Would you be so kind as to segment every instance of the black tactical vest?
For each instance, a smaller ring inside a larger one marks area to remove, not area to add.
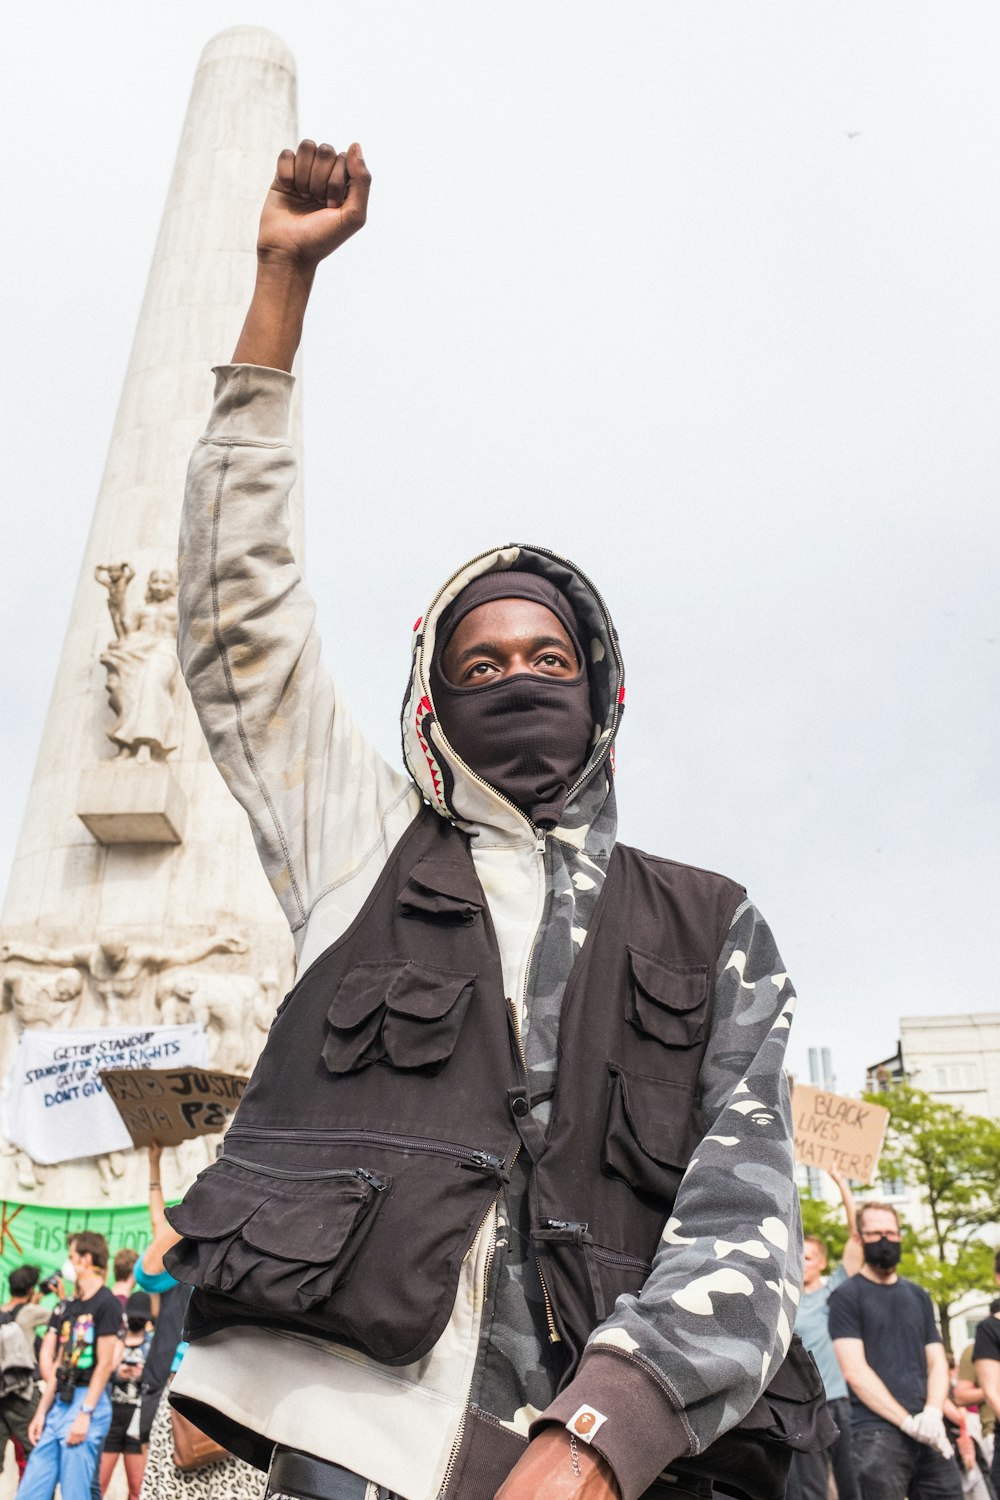
[[[565,1345],[569,1381],[591,1330],[610,1313],[619,1294],[641,1289],[691,1153],[704,1132],[697,1080],[709,1030],[716,963],[743,890],[725,878],[616,845],[587,939],[567,982],[560,1020],[560,1058],[548,1132],[543,1138],[530,1112],[526,1074],[493,926],[465,836],[428,809],[409,827],[355,923],[304,974],[282,1004],[217,1162],[204,1171],[168,1218],[184,1238],[166,1259],[173,1275],[194,1285],[187,1330],[193,1340],[235,1322],[282,1327],[335,1339],[387,1364],[408,1364],[428,1353],[450,1320],[462,1262],[521,1149],[532,1158],[532,1233],[551,1322]]]

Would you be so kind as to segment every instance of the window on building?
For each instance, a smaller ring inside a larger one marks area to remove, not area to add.
[[[969,1091],[981,1088],[981,1084],[978,1065],[974,1062],[952,1062],[943,1064],[936,1064],[930,1072],[933,1079],[932,1088],[941,1091]]]

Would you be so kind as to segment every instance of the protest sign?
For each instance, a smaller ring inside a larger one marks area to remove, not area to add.
[[[792,1099],[795,1157],[804,1164],[829,1170],[833,1167],[852,1180],[867,1184],[874,1181],[890,1113],[885,1107],[842,1096],[807,1085],[795,1084]]]
[[[238,1104],[248,1081],[244,1076],[190,1067],[165,1069],[103,1070],[100,1078],[119,1112],[135,1146],[148,1146],[154,1139],[162,1145],[174,1145],[196,1136],[221,1131]]]
[[[122,1118],[106,1093],[99,1074],[102,1069],[182,1065],[204,1066],[207,1061],[207,1037],[204,1027],[193,1024],[165,1026],[70,1029],[29,1028],[22,1032],[7,1079],[4,1099],[5,1133],[10,1141],[27,1152],[36,1163],[49,1164],[131,1148],[133,1143]]]

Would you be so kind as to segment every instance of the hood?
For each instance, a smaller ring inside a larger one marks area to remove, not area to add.
[[[474,579],[488,572],[516,569],[541,574],[561,589],[570,600],[579,621],[587,661],[595,726],[593,746],[588,760],[568,798],[562,822],[575,822],[571,810],[586,788],[592,792],[597,781],[607,788],[613,768],[613,745],[624,707],[624,675],[617,634],[602,598],[587,577],[569,561],[545,549],[513,543],[479,554],[448,579],[414,627],[411,673],[402,711],[402,734],[404,761],[425,800],[440,814],[470,831],[483,825],[518,840],[537,832],[526,815],[471,770],[451,747],[437,719],[431,693],[430,672],[438,622],[444,609]]]

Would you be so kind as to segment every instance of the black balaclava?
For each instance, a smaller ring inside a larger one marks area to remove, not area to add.
[[[551,581],[530,572],[510,570],[488,573],[472,581],[443,612],[438,624],[430,673],[432,698],[445,736],[465,763],[490,785],[514,802],[538,827],[551,828],[558,823],[572,782],[586,761],[593,729],[588,678],[577,618],[566,596]],[[572,679],[549,678],[526,673],[465,688],[451,685],[441,669],[441,657],[459,621],[480,605],[502,598],[522,598],[542,605],[556,616],[569,635],[581,669]]]
[[[890,1270],[898,1264],[901,1256],[901,1245],[900,1241],[894,1241],[883,1235],[875,1242],[863,1242],[863,1253],[866,1263],[874,1268],[885,1271]]]

